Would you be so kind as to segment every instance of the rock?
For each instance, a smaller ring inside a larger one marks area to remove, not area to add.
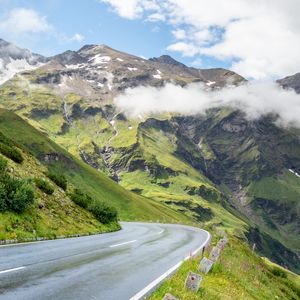
[[[221,251],[218,247],[213,247],[212,251],[210,253],[209,259],[214,262],[216,262],[217,261]]]
[[[205,274],[207,274],[211,269],[214,263],[214,262],[209,259],[208,259],[204,257],[203,258],[200,263],[199,267],[199,271]]]
[[[176,298],[172,295],[168,293],[166,294],[165,295],[163,299],[164,300],[178,300],[178,298]]]
[[[202,276],[191,271],[188,274],[188,275],[185,282],[185,289],[190,290],[194,292],[198,292],[202,280]]]
[[[216,247],[217,247],[221,250],[223,250],[228,240],[224,238],[220,240],[219,240]]]

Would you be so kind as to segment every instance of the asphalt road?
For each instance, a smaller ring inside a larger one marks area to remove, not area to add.
[[[57,300],[92,299],[119,300],[138,299],[137,294],[164,273],[186,257],[192,252],[202,247],[209,238],[209,234],[205,231],[191,227],[176,225],[150,224],[143,223],[122,223],[122,230],[114,233],[75,238],[5,246],[0,247],[0,299],[7,300],[31,299],[42,300],[53,299]]]

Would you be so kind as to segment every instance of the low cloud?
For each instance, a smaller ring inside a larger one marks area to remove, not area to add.
[[[221,89],[213,90],[202,84],[193,84],[183,87],[172,84],[168,84],[162,88],[146,87],[140,87],[127,89],[125,93],[116,97],[115,102],[119,109],[131,117],[136,117],[169,112],[184,115],[189,115],[204,114],[209,108],[224,107],[230,107],[244,111],[248,119],[256,119],[264,115],[270,114],[274,114],[278,115],[278,123],[283,126],[293,126],[300,127],[300,95],[296,94],[294,90],[285,90],[275,83],[261,83],[256,82],[244,84],[236,87],[226,87]]]

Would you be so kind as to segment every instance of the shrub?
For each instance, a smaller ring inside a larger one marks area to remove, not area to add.
[[[11,176],[7,172],[7,161],[0,158],[0,211],[12,210],[18,213],[22,212],[34,202],[35,198],[33,190],[31,186],[26,181],[17,179]]]
[[[46,173],[46,176],[53,181],[56,185],[60,187],[64,190],[68,189],[67,188],[67,181],[66,177],[62,174],[52,173],[54,172],[50,172]]]
[[[77,189],[76,188],[70,196],[71,200],[78,205],[86,209],[90,205],[92,201],[91,197],[86,194],[84,194],[81,190]]]
[[[0,143],[0,152],[4,155],[12,160],[17,163],[22,163],[24,159],[23,159],[22,155],[16,148],[6,145],[2,143]]]
[[[110,206],[103,202],[98,202],[94,201],[89,207],[89,211],[95,216],[97,220],[104,224],[106,224],[112,222],[117,221],[117,214],[118,216],[117,210],[113,207]]]
[[[31,186],[27,183],[22,181],[17,181],[16,184],[16,188],[12,194],[10,199],[9,200],[9,209],[10,209],[18,213],[21,213],[26,210],[26,208],[30,206],[34,201],[35,198],[34,193]]]
[[[49,183],[49,182],[42,179],[36,178],[34,179],[36,180],[34,180],[37,187],[42,191],[48,195],[52,195],[54,193],[54,189],[53,188]]]

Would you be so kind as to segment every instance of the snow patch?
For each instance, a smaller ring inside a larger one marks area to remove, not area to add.
[[[210,86],[216,83],[215,81],[209,81],[205,83],[207,84],[205,85]]]
[[[161,71],[159,70],[157,70],[157,74],[161,74]]]
[[[10,58],[10,62],[5,65],[4,66],[3,60],[1,60],[0,67],[0,84],[1,84],[10,79],[16,74],[23,71],[28,70],[32,70],[44,65],[41,63],[34,65],[30,65],[27,61],[26,59],[17,59],[15,60]]]
[[[131,71],[136,71],[139,70],[135,67],[131,68],[132,67],[128,67],[128,70]]]
[[[111,57],[107,56],[101,56],[101,54],[98,54],[89,59],[89,61],[93,61],[93,64],[107,64],[110,60],[111,62]]]
[[[161,75],[160,74],[156,74],[152,76],[154,77],[152,78],[158,79],[162,79]]]
[[[116,58],[117,61],[121,62],[125,61],[124,60],[120,58]]]

